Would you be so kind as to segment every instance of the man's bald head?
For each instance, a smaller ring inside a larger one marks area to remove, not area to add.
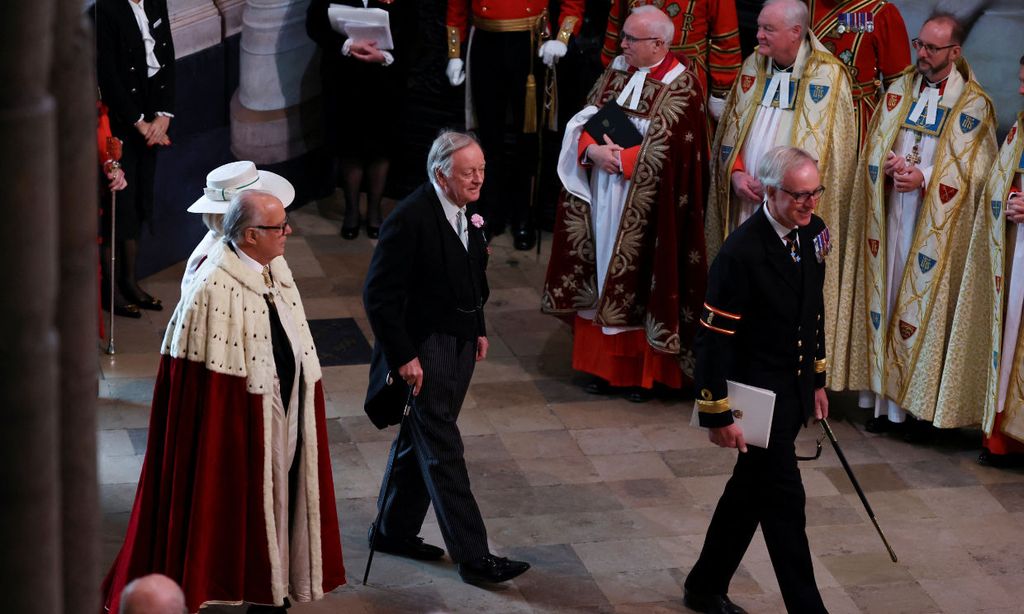
[[[152,574],[135,579],[129,583],[122,592],[120,611],[124,614],[188,614],[183,592],[174,580],[160,574]]]
[[[666,56],[675,33],[675,28],[671,19],[657,7],[645,5],[633,9],[622,28],[621,48],[628,64],[638,68],[650,67],[660,63]]]

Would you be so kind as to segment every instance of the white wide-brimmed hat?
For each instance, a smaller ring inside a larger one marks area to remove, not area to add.
[[[252,161],[236,161],[221,166],[208,173],[203,195],[186,210],[192,213],[206,213],[225,214],[231,200],[237,193],[247,190],[261,190],[269,192],[278,198],[286,209],[295,198],[295,189],[286,178],[271,172],[257,169]]]

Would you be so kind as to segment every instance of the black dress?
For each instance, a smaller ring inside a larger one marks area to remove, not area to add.
[[[351,56],[342,56],[342,48],[347,36],[333,30],[328,18],[329,4],[341,4],[362,8],[362,0],[312,0],[307,11],[306,27],[308,34],[321,49],[321,75],[323,82],[325,141],[336,155],[348,157],[390,157],[397,145],[402,123],[404,93],[411,51],[410,20],[416,13],[414,0],[396,0],[390,4],[369,0],[367,8],[379,8],[388,12],[395,49],[389,50],[395,61],[389,66],[361,61]]]

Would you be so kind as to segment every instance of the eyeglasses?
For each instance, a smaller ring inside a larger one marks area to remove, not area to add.
[[[794,192],[781,187],[779,189],[789,195],[793,200],[799,204],[804,204],[810,199],[818,200],[822,196],[825,190],[825,186],[820,186],[811,192]]]
[[[948,49],[959,45],[955,43],[943,46],[938,46],[922,42],[919,38],[915,38],[910,41],[916,51],[926,51],[929,55],[934,54],[938,51]]]
[[[290,224],[287,216],[282,224],[270,226],[271,225],[257,225],[251,226],[251,228],[263,230],[275,230],[279,232],[279,234],[284,235],[286,231]]]
[[[639,42],[648,41],[652,41],[663,40],[659,37],[637,37],[624,32],[622,34],[622,42],[627,42],[630,44],[635,44]]]

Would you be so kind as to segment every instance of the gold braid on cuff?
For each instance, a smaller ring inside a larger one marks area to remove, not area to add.
[[[568,45],[570,39],[575,28],[578,18],[574,16],[569,16],[562,20],[561,26],[556,39],[564,44]]]
[[[721,399],[712,401],[699,399],[696,401],[698,410],[700,413],[715,414],[723,413],[730,410],[728,397],[726,397]]]
[[[814,361],[814,367],[815,373],[822,373],[826,371],[827,367],[827,358],[822,358],[824,359],[819,359]]]
[[[451,26],[447,26],[447,36],[448,58],[451,59],[458,59],[460,56],[460,48],[461,42],[458,28]]]

